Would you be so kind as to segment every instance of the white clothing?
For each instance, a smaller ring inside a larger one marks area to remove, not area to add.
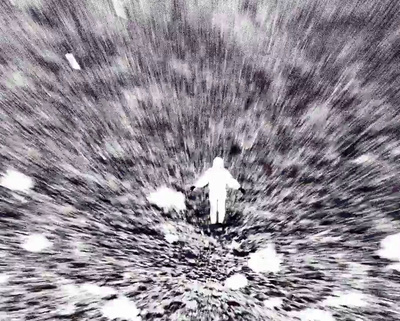
[[[211,224],[215,224],[217,221],[217,212],[218,214],[218,222],[223,223],[225,216],[226,211],[225,207],[227,192],[227,188],[235,189],[236,190],[240,188],[240,185],[237,180],[233,178],[229,171],[224,167],[224,162],[222,158],[218,157],[213,160],[213,166],[204,173],[196,183],[194,187],[199,188],[205,187],[208,183],[209,190],[210,212],[210,218]]]

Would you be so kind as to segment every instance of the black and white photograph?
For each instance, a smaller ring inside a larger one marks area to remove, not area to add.
[[[400,0],[0,0],[0,321],[400,321]]]

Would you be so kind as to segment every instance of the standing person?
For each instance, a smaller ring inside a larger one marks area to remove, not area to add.
[[[217,212],[218,214],[218,223],[223,223],[225,218],[226,208],[226,204],[227,188],[230,188],[241,191],[244,195],[245,191],[241,186],[236,179],[234,179],[228,170],[224,166],[224,161],[221,157],[216,157],[213,162],[213,166],[206,171],[198,180],[195,185],[191,186],[191,191],[197,188],[202,188],[208,185],[209,187],[210,216],[211,224],[217,224]]]

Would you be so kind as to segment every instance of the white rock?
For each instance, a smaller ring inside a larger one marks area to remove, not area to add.
[[[118,318],[127,320],[132,321],[141,321],[141,317],[139,315],[140,311],[139,311],[134,303],[125,297],[122,297],[108,302],[102,307],[101,311],[103,315],[111,320]]]
[[[238,273],[233,275],[227,279],[226,279],[225,283],[225,287],[226,287],[232,290],[237,290],[241,288],[246,287],[248,284],[247,277],[246,279],[245,275],[241,274]]]
[[[160,227],[163,230],[165,234],[169,233],[174,234],[176,233],[176,229],[175,226],[170,223],[163,223],[165,224],[161,224]]]
[[[68,61],[69,62],[71,67],[76,70],[81,70],[81,67],[80,66],[73,55],[74,54],[69,53],[68,52],[65,56]]]
[[[0,284],[4,284],[8,282],[9,278],[10,277],[6,274],[0,274]]]
[[[400,233],[399,233],[392,235],[388,236],[381,241],[381,247],[378,251],[377,254],[383,258],[390,259],[388,260],[400,261]]]
[[[265,301],[263,302],[265,307],[270,308],[278,307],[282,306],[283,302],[282,298],[274,297],[276,298],[271,298],[267,300],[263,300]]]
[[[168,233],[165,236],[165,238],[167,242],[172,244],[173,243],[177,242],[179,239],[179,238],[176,234],[172,234]]]
[[[274,246],[271,244],[265,248],[251,254],[248,263],[249,268],[258,273],[262,272],[266,273],[270,272],[275,273],[279,272],[282,261],[281,257],[276,253]]]
[[[14,191],[27,192],[34,187],[34,183],[33,179],[17,171],[13,170],[7,170],[6,174],[1,177],[0,181],[0,185],[6,188]]]
[[[335,296],[331,297],[328,297],[328,298],[324,300],[323,305],[327,306],[336,307],[344,306],[351,307],[364,307],[368,305],[368,300],[367,296],[362,293],[353,291],[355,292],[341,293],[335,293]]]
[[[52,247],[52,244],[44,235],[40,234],[32,234],[27,237],[26,238],[21,247],[27,251],[37,253],[49,248]]]
[[[117,292],[116,290],[110,287],[104,286],[99,286],[95,284],[91,283],[86,283],[82,285],[81,284],[81,289],[86,292],[93,295],[103,297],[116,294]]]
[[[306,308],[308,309],[303,310],[298,313],[299,318],[303,321],[335,321],[335,319],[332,314],[328,311],[326,311],[318,309],[310,308]]]
[[[58,312],[59,315],[66,316],[73,314],[76,310],[76,308],[74,304],[70,303],[68,304],[66,304],[59,307]]]
[[[175,210],[176,211],[182,211],[186,209],[185,201],[185,197],[183,193],[178,192],[172,189],[166,187],[162,187],[149,195],[147,199],[150,203],[162,208],[167,211]]]
[[[72,283],[67,283],[69,284],[62,284],[60,287],[60,288],[63,292],[64,295],[68,297],[74,297],[79,296],[80,292],[80,288],[76,285]]]

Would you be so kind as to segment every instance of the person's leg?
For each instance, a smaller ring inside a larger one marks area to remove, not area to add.
[[[210,220],[211,224],[216,224],[217,222],[217,198],[210,198]]]
[[[226,209],[226,199],[224,198],[222,198],[218,200],[217,208],[218,212],[218,223],[223,224],[225,219]]]

